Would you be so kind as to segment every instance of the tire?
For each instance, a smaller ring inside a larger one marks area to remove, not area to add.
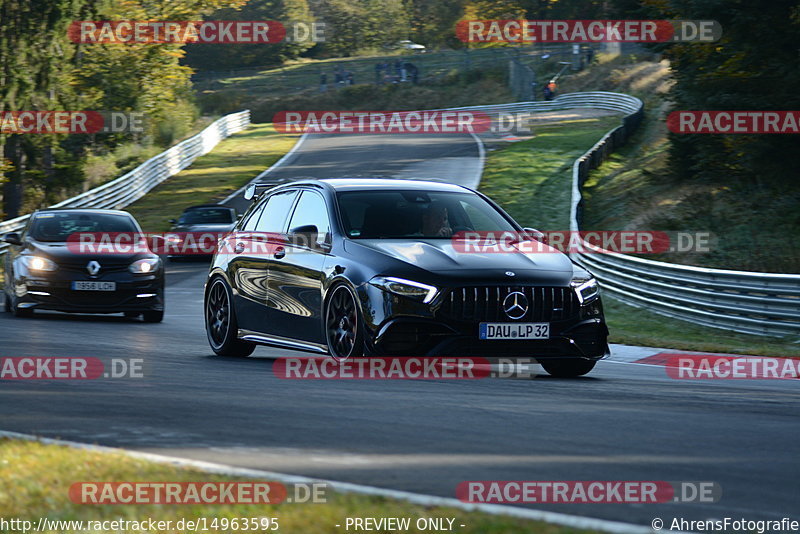
[[[324,319],[324,325],[329,354],[338,361],[342,361],[352,357],[361,357],[364,353],[364,329],[361,315],[354,291],[347,284],[339,284],[332,289],[329,297],[326,301]]]
[[[243,341],[237,338],[238,325],[233,304],[231,290],[226,282],[218,277],[213,279],[205,296],[204,305],[205,326],[208,340],[213,351],[219,356],[242,357],[249,356],[255,350],[256,344]]]
[[[154,311],[148,311],[142,312],[143,321],[147,323],[157,323],[162,322],[164,314],[163,310]]]
[[[7,313],[11,313],[12,311],[11,301],[10,298],[7,293],[6,294],[4,290],[4,311]]]
[[[585,375],[591,371],[595,366],[596,362],[592,360],[587,360],[577,358],[573,359],[568,359],[542,360],[539,362],[542,366],[551,376],[561,378],[573,378]]]

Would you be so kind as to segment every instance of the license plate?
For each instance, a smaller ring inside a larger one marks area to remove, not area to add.
[[[90,281],[72,281],[72,289],[82,291],[116,291],[116,282]]]
[[[520,340],[549,339],[549,335],[550,323],[480,323],[479,328],[479,338],[483,340]]]

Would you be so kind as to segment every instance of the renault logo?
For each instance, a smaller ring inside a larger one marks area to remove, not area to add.
[[[97,261],[93,260],[87,264],[86,268],[88,272],[91,276],[96,276],[99,271],[101,267],[99,263]]]
[[[525,316],[528,310],[528,300],[522,292],[515,291],[508,294],[503,301],[503,312],[511,319],[519,319]]]

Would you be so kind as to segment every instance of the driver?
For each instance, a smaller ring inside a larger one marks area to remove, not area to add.
[[[422,235],[426,237],[451,237],[453,233],[449,223],[447,208],[438,203],[432,203],[424,211],[422,217]]]

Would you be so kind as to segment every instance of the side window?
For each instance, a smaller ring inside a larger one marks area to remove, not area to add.
[[[285,223],[297,193],[296,191],[289,191],[276,194],[268,198],[266,205],[260,218],[256,226],[256,231],[261,232],[278,233],[282,233],[285,227]]]
[[[325,240],[330,228],[327,206],[323,198],[318,193],[311,191],[303,191],[292,216],[289,226],[289,231],[302,227],[312,225],[317,228],[317,236],[315,241],[319,242]]]
[[[247,219],[244,223],[242,227],[242,231],[246,232],[250,232],[255,231],[257,224],[266,204],[263,202],[253,210],[249,215]]]

